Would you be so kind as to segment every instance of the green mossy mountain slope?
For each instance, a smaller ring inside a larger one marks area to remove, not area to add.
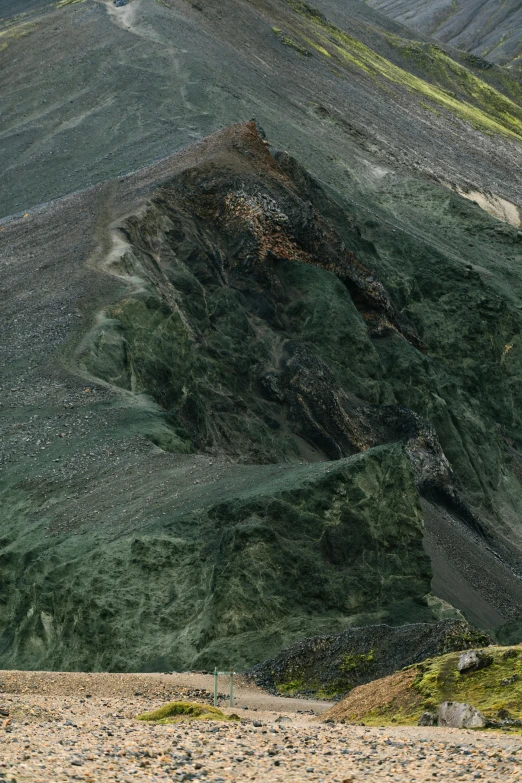
[[[197,491],[178,470],[165,470],[159,478],[173,487],[144,532],[114,537],[110,526],[44,537],[46,519],[9,547],[5,538],[1,556],[3,602],[0,614],[2,631],[0,653],[3,668],[155,671],[231,663],[241,668],[301,636],[313,635],[328,626],[341,630],[348,622],[399,621],[412,617],[429,619],[432,614],[420,598],[430,589],[430,566],[422,546],[422,521],[408,459],[398,446],[388,446],[330,464],[229,468],[221,480],[198,484]],[[11,524],[4,524],[15,536],[23,515],[18,507]],[[180,497],[171,495],[184,478],[187,485]],[[14,498],[3,495],[6,506]],[[393,493],[393,511],[387,506]]]
[[[8,44],[0,53],[6,88],[1,213],[20,212],[0,221],[2,379],[1,383],[0,666],[123,670],[253,665],[305,636],[340,632],[355,625],[436,621],[432,591],[480,628],[518,635],[522,598],[521,457],[522,319],[520,205],[520,84],[515,74],[441,48],[373,12],[362,2],[254,0],[189,5],[182,0],[134,2],[122,8],[87,0],[46,11],[9,25]],[[502,197],[512,224],[502,223],[455,192],[457,188],[487,205]],[[54,203],[32,206],[70,192]]]
[[[36,228],[55,260],[38,271],[41,282],[25,315],[44,324],[30,344],[13,322],[11,357],[59,356],[37,370],[38,383],[10,385],[8,473],[4,473],[2,499],[0,657],[3,667],[126,670],[252,665],[301,638],[373,623],[432,622],[436,616],[428,600],[433,569],[450,569],[439,594],[487,628],[518,618],[520,585],[517,575],[520,489],[518,467],[520,347],[517,340],[520,317],[509,259],[518,247],[518,234],[448,191],[426,186],[424,195],[443,226],[472,227],[474,239],[490,250],[476,267],[416,236],[369,218],[317,183],[290,155],[270,153],[252,123],[227,130],[157,169],[62,201],[36,218]],[[63,342],[56,313],[73,313],[79,301],[86,315]],[[34,228],[23,218],[5,233],[21,247],[34,245]],[[441,564],[424,550],[428,522],[433,533],[443,531]],[[31,257],[10,268],[14,291],[26,290],[14,281],[34,264]],[[455,549],[449,531],[461,531],[467,546]],[[422,520],[421,498],[432,511]],[[101,231],[102,219],[112,213],[111,224]],[[71,266],[70,243],[79,248]]]

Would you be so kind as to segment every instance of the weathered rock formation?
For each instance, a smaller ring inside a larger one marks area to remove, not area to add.
[[[487,723],[486,719],[482,713],[470,704],[457,702],[446,701],[440,705],[438,713],[438,725],[455,728],[485,728]]]
[[[279,693],[313,695],[319,695],[329,698],[338,698],[357,686],[389,675],[405,667],[432,657],[453,651],[465,649],[479,642],[487,644],[491,641],[486,635],[473,630],[467,623],[457,620],[445,620],[437,623],[427,624],[411,624],[398,627],[376,625],[364,628],[353,628],[340,634],[306,639],[281,652],[276,656],[250,669],[248,673],[256,684]]]

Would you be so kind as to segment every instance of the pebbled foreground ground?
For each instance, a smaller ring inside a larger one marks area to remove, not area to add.
[[[372,729],[362,726],[320,724],[317,719],[318,703],[270,697],[244,685],[238,688],[234,710],[241,715],[241,724],[204,724],[153,726],[134,721],[134,716],[145,708],[152,708],[173,697],[206,699],[205,689],[211,678],[194,675],[142,675],[0,672],[0,707],[11,714],[0,725],[0,780],[33,783],[50,783],[56,781],[138,781],[197,780],[224,783],[228,781],[321,781],[335,783],[363,781],[519,781],[522,743],[520,736],[444,729],[420,728]]]

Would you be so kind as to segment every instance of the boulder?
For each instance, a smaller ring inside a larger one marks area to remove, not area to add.
[[[482,650],[468,650],[460,656],[457,666],[458,672],[465,673],[476,671],[484,668],[488,666],[493,662],[493,658],[491,656],[487,656]]]
[[[484,728],[487,724],[486,718],[481,712],[471,705],[466,703],[452,702],[447,701],[441,704],[439,708],[438,717],[438,722],[439,726],[459,728]]]
[[[418,726],[436,726],[438,722],[437,714],[429,712],[424,712],[420,717],[418,721]]]
[[[517,681],[519,680],[519,675],[515,673],[515,674],[501,680],[501,686],[508,686],[513,684]]]

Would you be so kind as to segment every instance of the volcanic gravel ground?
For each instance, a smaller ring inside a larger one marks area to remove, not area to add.
[[[0,673],[0,711],[5,714],[0,725],[0,780],[46,783],[57,781],[148,781],[197,780],[224,783],[228,781],[321,781],[333,783],[364,781],[519,781],[522,742],[518,736],[443,729],[398,728],[378,729],[356,726],[320,724],[310,712],[310,702],[294,700],[272,699],[278,711],[263,711],[247,708],[256,701],[257,689],[240,687],[235,711],[241,714],[241,723],[198,723],[155,726],[134,721],[135,714],[163,703],[159,696],[208,700],[209,695],[181,675],[172,678],[141,675],[97,675],[10,673]],[[281,706],[287,703],[290,709],[282,711]]]

